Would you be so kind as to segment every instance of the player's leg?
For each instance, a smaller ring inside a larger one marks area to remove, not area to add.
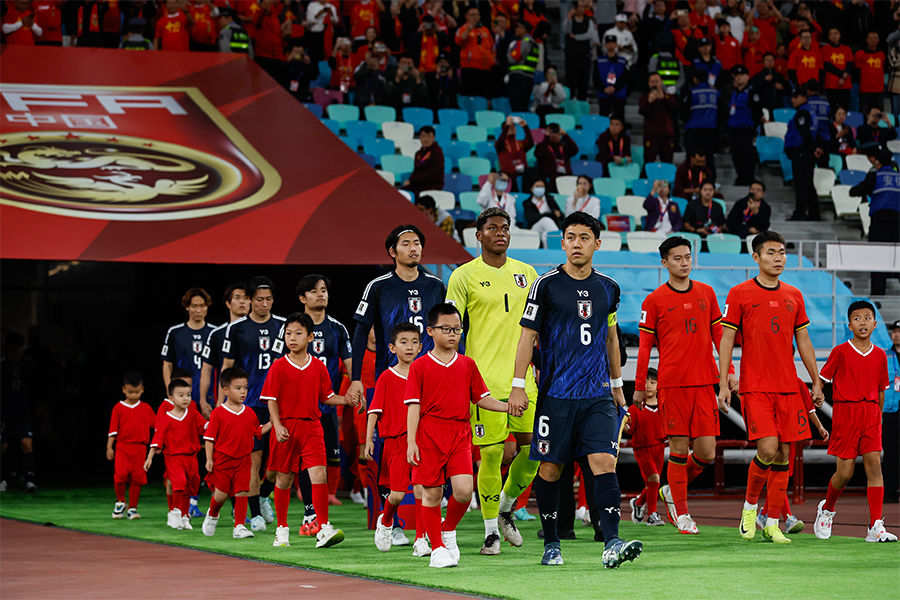
[[[248,492],[238,492],[234,498],[234,521],[233,538],[239,539],[255,537],[253,532],[247,529],[245,525],[248,509]]]
[[[294,477],[294,473],[277,471],[275,477],[274,501],[277,526],[276,527],[276,536],[272,546],[289,546],[289,528],[287,518],[290,500],[290,494]]]
[[[480,552],[484,555],[500,554],[500,533],[498,523],[500,494],[502,487],[502,477],[501,470],[504,453],[504,441],[485,445],[480,445],[481,463],[478,470],[478,492],[480,499],[485,535],[484,544]]]
[[[172,511],[175,507],[172,486],[171,482],[168,478],[164,478],[164,485],[167,498],[167,502],[169,511]]]
[[[265,531],[265,519],[261,516],[260,505],[260,472],[263,462],[263,449],[255,449],[251,454],[251,466],[250,487],[248,495],[248,503],[251,516],[251,529],[255,531]]]
[[[616,454],[604,452],[588,454],[590,466],[594,474],[594,495],[605,543],[603,555],[603,563],[605,568],[616,568],[626,561],[632,561],[639,556],[642,551],[642,543],[637,540],[625,542],[618,537],[619,530],[621,495],[616,472]]]
[[[335,506],[339,506],[343,504],[336,496],[337,487],[340,480],[340,446],[338,428],[338,420],[336,412],[321,415],[320,421],[322,425],[325,439],[327,466],[326,464],[329,499],[329,504]]]
[[[343,541],[345,536],[342,530],[334,528],[329,520],[329,512],[327,478],[327,470],[325,465],[324,446],[323,438],[319,437],[320,452],[317,460],[313,458],[313,462],[320,462],[321,464],[310,466],[308,470],[312,487],[312,498],[321,530],[316,535],[316,548],[330,547]]]
[[[539,468],[538,473],[534,480],[533,488],[538,506],[539,514],[544,534],[544,555],[541,564],[550,565],[556,565],[563,564],[563,560],[560,554],[560,542],[557,530],[557,520],[560,502],[560,488],[558,482],[564,465],[550,462],[541,462]]]
[[[498,507],[500,520],[499,524],[501,532],[506,539],[515,546],[521,546],[522,538],[512,518],[512,512],[517,500],[533,483],[540,463],[531,459],[529,451],[533,436],[532,432],[534,424],[533,402],[529,402],[529,408],[525,415],[518,418],[514,417],[510,418],[510,427],[513,431],[519,449],[518,453],[510,464],[507,479],[500,494],[500,498]],[[528,411],[533,411],[529,417]]]
[[[114,492],[115,490],[116,501],[112,515],[112,519],[120,519],[125,517],[126,503],[126,495],[127,483],[124,481],[118,481],[114,480]]]
[[[867,496],[870,518],[866,541],[875,542],[895,542],[898,538],[885,530],[882,513],[884,493],[884,485],[881,467],[880,451],[873,451],[863,454],[863,461],[867,478]]]
[[[112,516],[113,519],[120,519],[125,517],[126,503],[126,489],[128,478],[128,473],[130,469],[129,459],[124,448],[125,445],[120,443],[117,447],[114,458],[114,488],[116,499]]]
[[[442,533],[441,514],[441,502],[443,498],[443,485],[432,486],[424,485],[422,489],[422,506],[421,511],[424,530],[431,542],[432,549],[429,566],[438,568],[458,566],[458,560],[453,557],[450,550],[446,547]]]
[[[315,535],[316,531],[312,531],[319,528],[313,523],[318,521],[313,499],[312,485],[308,470],[302,468],[296,478],[298,488],[298,492],[302,499],[304,507],[304,515],[303,524],[300,529],[300,535]]]
[[[757,451],[748,470],[747,485],[739,530],[742,537],[747,540],[751,540],[755,537],[758,500],[769,476],[769,471],[778,451],[778,429],[776,423],[774,400],[770,394],[758,393],[746,393],[741,397],[743,414],[747,428],[749,440],[757,443]]]
[[[222,506],[228,501],[228,493],[219,488],[217,488],[212,491],[210,502],[210,506],[205,516],[201,529],[203,534],[210,537],[214,535],[219,518]]]
[[[25,479],[25,488],[26,492],[33,492],[37,490],[35,482],[35,456],[34,454],[30,418],[23,427],[25,435],[21,440],[20,444],[22,455],[22,463]]]
[[[766,486],[767,490],[766,500],[767,510],[766,526],[763,530],[764,539],[770,539],[776,543],[790,543],[789,539],[783,536],[779,528],[779,522],[784,499],[786,495],[789,477],[789,461],[791,442],[779,442],[777,452],[769,470]]]
[[[666,501],[669,521],[677,526],[678,515],[688,513],[687,500],[687,486],[688,482],[687,465],[689,450],[689,437],[685,435],[669,435],[669,460],[667,468],[667,476],[668,486],[662,490],[662,499]]]

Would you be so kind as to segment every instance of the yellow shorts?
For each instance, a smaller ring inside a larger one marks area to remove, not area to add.
[[[523,415],[519,417],[512,416],[508,414],[486,410],[472,404],[471,409],[471,420],[474,445],[483,446],[504,442],[508,437],[510,433],[533,433],[536,404],[536,398],[529,397],[528,407]],[[506,402],[506,398],[500,401]]]

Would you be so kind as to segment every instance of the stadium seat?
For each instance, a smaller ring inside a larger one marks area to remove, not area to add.
[[[475,114],[476,112],[488,109],[488,102],[487,98],[479,96],[464,96],[460,95],[458,98],[458,102],[460,109],[465,111],[468,115],[468,122],[475,122]]]
[[[444,158],[444,163],[445,167],[444,170],[445,174],[451,173],[454,169],[454,165],[453,160],[449,157],[445,155]]]
[[[796,109],[790,108],[779,108],[773,110],[773,117],[775,122],[784,123],[788,123],[793,117],[797,113]]]
[[[748,234],[744,241],[746,248],[748,254],[753,255],[753,248],[752,244],[753,240],[758,234]]]
[[[507,117],[512,111],[510,102],[508,98],[502,96],[500,97],[496,97],[491,99],[491,106],[492,110],[503,113]]]
[[[319,74],[317,78],[310,82],[310,89],[314,91],[315,88],[325,88],[330,82],[332,71],[327,61],[323,60],[317,63]],[[313,100],[317,103],[319,102]]]
[[[450,191],[458,195],[464,192],[468,192],[472,191],[472,178],[468,175],[461,173],[446,173],[444,180],[444,191]]]
[[[353,105],[337,104],[332,104],[327,107],[327,113],[329,118],[341,123],[343,129],[346,123],[346,122],[359,120],[360,114],[359,107]]]
[[[617,252],[621,250],[622,244],[622,239],[621,235],[615,232],[605,231],[601,231],[600,235],[601,247],[601,251]]]
[[[380,162],[383,170],[393,173],[398,181],[402,181],[407,178],[410,173],[414,170],[414,161],[411,157],[399,155],[389,155],[381,157]]]
[[[415,158],[415,154],[422,148],[421,140],[415,139],[401,141],[397,146],[401,155]]]
[[[567,133],[577,145],[579,149],[577,159],[593,159],[597,151],[595,145],[596,138],[594,137],[592,132],[579,129],[567,131]],[[540,142],[535,141],[536,144]]]
[[[569,99],[562,102],[561,105],[566,115],[571,115],[575,118],[576,126],[580,125],[582,117],[590,114],[591,107],[589,102],[580,100]]]
[[[691,244],[691,249],[693,255],[699,253],[702,245],[702,238],[699,234],[681,231],[677,232],[671,232],[666,237],[668,238],[678,236],[688,240]]]
[[[707,236],[706,240],[708,249],[710,253],[739,254],[741,251],[742,241],[740,237],[734,234],[720,233]]]
[[[444,156],[451,159],[454,166],[458,166],[459,159],[471,156],[472,147],[467,141],[458,141],[454,140],[442,146]]]
[[[641,167],[633,163],[621,166],[610,163],[608,166],[609,176],[615,178],[621,179],[625,182],[626,186],[630,188],[631,182],[635,179],[640,178]]]
[[[783,142],[787,131],[787,123],[771,122],[763,123],[764,132],[766,137],[775,137],[780,138]]]
[[[411,203],[414,203],[415,199],[415,197],[413,193],[406,190],[397,190],[397,191],[403,198]]]
[[[559,193],[568,197],[574,194],[577,182],[577,176],[560,176],[556,178],[556,186]]]
[[[535,145],[540,144],[544,140],[545,136],[545,129],[535,129],[531,131],[532,135]],[[517,129],[521,129],[519,126]]]
[[[561,248],[561,243],[563,235],[561,231],[551,231],[546,234],[546,248],[551,249],[557,249]]]
[[[322,106],[326,111],[328,106],[335,104],[342,104],[344,95],[341,91],[322,88],[317,88],[312,90],[313,99],[315,104]]]
[[[511,116],[524,119],[529,128],[533,130],[540,128],[540,118],[536,114],[528,112],[516,112],[511,114]]]
[[[835,173],[839,173],[845,168],[843,159],[843,155],[833,153],[829,155],[829,166]]]
[[[632,216],[636,223],[640,223],[642,217],[647,217],[647,212],[643,206],[645,198],[640,196],[632,195],[624,195],[616,198],[616,205],[619,213]]]
[[[420,192],[419,197],[426,195],[431,196],[435,201],[437,207],[441,209],[448,210],[455,209],[456,203],[456,197],[452,192],[439,190],[428,190]]]
[[[357,155],[366,162],[370,167],[375,168],[377,164],[376,158],[368,154],[362,153]]]
[[[867,156],[863,154],[852,154],[845,156],[846,168],[849,170],[859,171],[866,173],[874,167]]]
[[[672,201],[678,205],[680,213],[683,215],[688,205],[688,200],[683,198],[677,197],[672,197]]]
[[[465,247],[476,248],[479,246],[476,236],[476,230],[474,227],[470,227],[463,230],[463,242]]]
[[[358,149],[358,140],[345,135],[339,135],[339,139],[347,145],[351,149],[356,153]]]
[[[598,115],[583,115],[581,121],[581,126],[583,130],[594,132],[594,140],[601,134],[609,128],[609,117]]]
[[[381,126],[384,138],[391,140],[397,143],[405,140],[409,140],[413,139],[415,132],[414,127],[409,123],[394,121],[388,121],[381,123]],[[370,108],[374,107],[366,107]]]
[[[614,199],[608,196],[596,194],[593,195],[600,200],[600,212],[601,216],[604,214],[608,214],[612,212],[614,204]]]
[[[476,157],[466,157],[459,159],[458,163],[460,172],[471,177],[476,177],[489,174],[491,170],[491,166],[490,161],[484,158]]]
[[[578,160],[574,161],[571,161],[572,173],[577,176],[584,175],[592,179],[601,177],[604,175],[602,163],[591,160]]]
[[[366,120],[374,123],[383,129],[383,124],[387,122],[397,122],[397,115],[396,111],[393,107],[387,106],[373,105],[364,107],[364,114]]]
[[[784,149],[784,143],[783,139],[775,137],[770,137],[760,136],[756,138],[756,147],[761,164],[779,162]]]
[[[628,250],[632,252],[649,253],[655,253],[659,251],[659,246],[666,238],[664,235],[652,232],[640,231],[627,232],[626,239],[628,246]]]
[[[859,184],[865,179],[866,173],[862,171],[846,169],[840,172],[840,183],[843,185],[854,186]]]
[[[327,119],[328,118],[320,120],[335,136],[339,135],[341,127],[341,124],[336,121],[332,119]]]
[[[448,108],[438,109],[438,123],[447,125],[452,129],[457,129],[461,126],[467,125],[470,119],[468,113],[464,110]]]
[[[785,183],[791,182],[793,179],[792,164],[783,150],[779,156],[779,162],[781,167],[782,173],[783,178]]]
[[[541,239],[540,233],[529,230],[516,228],[511,232],[508,249],[540,249]]]
[[[371,122],[360,120],[349,121],[344,124],[348,137],[357,139],[360,144],[366,139],[375,139],[377,135],[378,129],[377,125]]]
[[[474,147],[476,156],[486,158],[491,161],[492,166],[499,169],[499,159],[493,142],[484,141],[476,143]]]
[[[900,153],[900,140],[891,140],[887,142],[887,147],[890,152],[895,153]]]
[[[618,178],[606,177],[599,178],[595,178],[593,182],[594,192],[600,195],[604,195],[614,199],[625,194],[627,187],[624,181]]]
[[[403,121],[412,124],[417,132],[425,125],[432,125],[434,120],[434,115],[431,109],[413,107],[409,107],[402,110]]]
[[[847,185],[834,185],[831,191],[831,196],[833,201],[836,218],[858,215],[859,207],[863,199],[862,197],[848,195],[851,186]]]
[[[448,214],[453,218],[454,222],[466,221],[467,222],[473,222],[477,219],[478,213],[470,210],[456,209],[447,209]]]
[[[818,197],[830,197],[835,180],[835,173],[830,169],[824,169],[816,167],[814,170],[814,184]]]
[[[371,138],[369,139],[365,139],[362,144],[364,152],[375,157],[380,157],[386,155],[391,155],[395,153],[395,143],[389,139]]]
[[[858,112],[848,111],[844,124],[849,127],[855,128],[859,127],[863,125],[865,121],[864,115]]]
[[[632,191],[634,195],[646,198],[652,190],[654,181],[650,179],[636,179],[632,181]]]
[[[316,117],[321,119],[323,116],[323,107],[317,104],[313,103],[302,103],[304,107],[305,107],[313,113]]]
[[[718,204],[721,208],[723,212],[723,214],[727,216],[729,213],[728,208],[724,200],[717,198],[714,197],[712,200]]]
[[[571,88],[567,86],[563,86],[564,91],[565,93],[565,97],[566,99],[570,99],[572,97],[571,92]],[[535,83],[541,83],[537,81],[536,81]]]
[[[657,180],[667,180],[671,186],[674,182],[677,168],[674,164],[660,162],[645,163],[644,168],[647,178],[652,181]]]
[[[567,132],[576,128],[575,116],[567,114],[556,114],[553,113],[545,115],[545,123],[548,125],[555,123],[559,125],[563,130]]]
[[[382,170],[376,170],[376,173],[380,176],[386,181],[393,186],[396,180],[394,173]]]
[[[467,210],[471,210],[479,214],[483,209],[477,202],[478,192],[470,191],[459,193],[459,203],[461,208]]]
[[[869,210],[869,202],[864,202],[859,205],[859,214],[861,222],[863,233],[863,237],[867,238],[869,232],[871,221],[871,216]]]
[[[487,141],[488,134],[486,128],[475,125],[473,126],[465,125],[456,126],[456,135],[458,140],[473,144]]]
[[[641,145],[633,144],[631,149],[632,155],[632,161],[636,164],[643,168],[644,164],[644,147]]]
[[[475,115],[475,121],[478,126],[485,128],[489,132],[501,127],[504,123],[506,116],[502,112],[486,110],[487,111],[478,111]]]
[[[437,124],[433,125],[435,131],[435,140],[442,148],[451,141],[454,131],[455,130],[446,125]]]

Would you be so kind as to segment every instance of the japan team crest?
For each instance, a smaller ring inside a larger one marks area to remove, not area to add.
[[[578,300],[577,303],[578,315],[583,319],[589,319],[592,315],[592,301],[588,300]]]
[[[548,455],[550,448],[550,444],[549,440],[539,439],[537,446],[538,452],[542,455]]]
[[[409,297],[408,302],[409,310],[413,313],[418,313],[422,311],[421,298],[419,297]]]
[[[517,286],[523,289],[527,287],[527,277],[523,274],[514,274],[514,280]]]
[[[320,339],[314,339],[312,342],[312,349],[315,354],[322,354],[325,348],[324,340]]]
[[[476,424],[474,427],[474,432],[475,436],[479,438],[483,438],[485,434],[485,428],[483,424]]]
[[[192,342],[192,347],[193,351],[195,354],[199,354],[202,350],[203,349],[203,345],[202,341],[196,341],[196,340]]]
[[[260,350],[264,351],[268,351],[270,348],[270,337],[266,336],[259,336],[259,346]]]

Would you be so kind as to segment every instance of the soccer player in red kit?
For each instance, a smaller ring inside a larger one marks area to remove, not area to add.
[[[757,442],[757,453],[750,466],[746,494],[739,529],[743,539],[752,540],[755,536],[758,498],[764,486],[768,488],[766,502],[769,513],[763,537],[777,543],[791,543],[780,531],[778,523],[789,477],[788,462],[791,442],[810,439],[809,422],[797,386],[793,355],[793,343],[795,339],[800,357],[813,382],[812,396],[815,406],[821,406],[824,398],[816,364],[815,352],[806,329],[809,323],[802,294],[798,289],[779,281],[786,259],[784,237],[773,231],[766,231],[753,238],[753,259],[759,264],[759,276],[731,288],[722,319],[724,328],[720,348],[720,389],[718,399],[720,409],[727,412],[731,399],[731,392],[728,387],[728,373],[737,330],[742,332],[742,350],[740,376],[741,402],[749,440]]]
[[[851,304],[848,310],[849,327],[853,334],[852,338],[832,350],[820,374],[822,380],[833,384],[833,430],[827,453],[836,457],[837,470],[829,482],[826,499],[819,503],[814,530],[817,539],[830,539],[835,512],[835,503],[852,476],[856,457],[862,456],[867,479],[867,494],[870,516],[870,520],[865,542],[897,542],[897,536],[885,530],[882,514],[884,488],[880,460],[882,448],[882,431],[881,420],[885,390],[890,385],[886,354],[869,339],[876,326],[875,309],[869,302],[857,301]]]
[[[143,378],[140,373],[132,371],[124,374],[122,391],[126,398],[117,403],[112,410],[106,453],[106,457],[115,464],[114,484],[116,499],[112,518],[119,519],[126,517],[131,520],[141,518],[136,511],[142,485],[146,485],[147,480],[143,465],[155,420],[155,414],[149,405],[141,401],[143,390]],[[126,486],[130,486],[127,513],[125,498]]]
[[[629,408],[625,431],[631,436],[633,449],[645,486],[639,496],[630,500],[633,523],[642,523],[646,509],[649,513],[647,519],[647,526],[656,526],[665,524],[656,511],[665,450],[664,443],[666,438],[663,431],[657,396],[657,369],[648,368],[645,381],[645,397],[641,408],[635,403]]]
[[[150,468],[154,455],[163,451],[166,465],[165,478],[172,483],[174,508],[168,514],[167,523],[171,528],[192,530],[188,510],[190,497],[198,494],[200,482],[197,454],[201,447],[201,438],[207,423],[198,410],[189,408],[191,403],[191,386],[182,380],[174,378],[169,385],[169,395],[174,405],[156,424],[156,428],[144,466],[145,472]]]
[[[330,547],[344,540],[344,533],[334,528],[328,520],[329,512],[324,434],[320,420],[319,402],[331,405],[357,404],[334,394],[329,373],[324,364],[307,353],[308,345],[313,336],[314,323],[307,313],[294,313],[285,321],[284,340],[289,353],[275,361],[266,376],[260,398],[267,401],[274,435],[270,435],[270,442],[267,478],[274,472],[275,482],[274,499],[277,524],[273,546],[290,546],[287,516],[294,474],[299,468],[308,470],[312,488],[312,499],[317,519],[316,548]]]
[[[456,527],[469,507],[473,490],[473,468],[470,415],[470,402],[487,411],[506,412],[514,406],[491,397],[474,360],[458,353],[457,348],[462,330],[460,314],[453,304],[441,303],[434,306],[427,314],[427,331],[434,341],[434,349],[415,361],[410,368],[404,401],[408,408],[407,437],[408,441],[407,460],[412,466],[412,483],[423,486],[422,516],[425,530],[432,544],[430,566],[438,568],[458,566],[459,550],[456,540]],[[441,523],[441,500],[443,496],[443,485],[449,477],[454,494],[448,500],[446,519]]]
[[[669,521],[683,534],[698,534],[698,528],[688,512],[687,487],[715,457],[715,437],[719,434],[718,408],[714,386],[718,376],[712,351],[722,337],[721,314],[715,292],[711,286],[689,279],[692,268],[691,243],[684,238],[676,236],[667,239],[659,247],[662,265],[669,271],[669,281],[650,294],[643,303],[640,324],[640,345],[635,385],[634,403],[640,408],[644,400],[645,380],[651,351],[654,341],[659,350],[658,393],[663,431],[669,437],[670,453],[667,471],[668,484],[660,489],[660,498],[666,501]],[[737,380],[729,373],[729,385],[734,386]]]
[[[420,346],[418,325],[402,321],[392,329],[389,351],[397,356],[397,364],[387,369],[377,380],[372,401],[369,406],[366,433],[365,456],[367,460],[373,460],[375,427],[378,423],[379,436],[384,439],[379,480],[379,485],[388,487],[390,491],[376,525],[375,545],[382,552],[389,551],[392,545],[393,518],[409,487],[412,467],[406,459],[407,441],[407,407],[403,402],[410,366],[418,355]],[[424,537],[421,515],[421,486],[416,486],[415,493],[416,537],[413,556],[429,556],[431,551]]]
[[[248,508],[248,496],[251,472],[251,456],[255,439],[259,439],[271,429],[271,422],[261,426],[255,412],[242,405],[247,397],[249,374],[238,366],[223,370],[220,376],[220,383],[227,400],[212,411],[208,425],[204,434],[207,476],[205,480],[213,491],[209,509],[202,525],[202,532],[207,536],[214,536],[221,508],[230,497],[235,497],[233,538],[237,539],[254,537],[253,533],[244,526]]]
[[[158,429],[160,423],[165,417],[166,413],[174,408],[175,404],[171,397],[164,398],[157,410],[156,415],[154,429]],[[170,382],[174,380],[181,380],[191,386],[193,383],[191,374],[187,369],[179,368],[175,368],[171,370],[170,378]],[[171,482],[166,477],[164,480],[169,512],[177,506],[174,502]],[[196,403],[188,408],[197,410]],[[197,508],[192,499],[191,503]]]

